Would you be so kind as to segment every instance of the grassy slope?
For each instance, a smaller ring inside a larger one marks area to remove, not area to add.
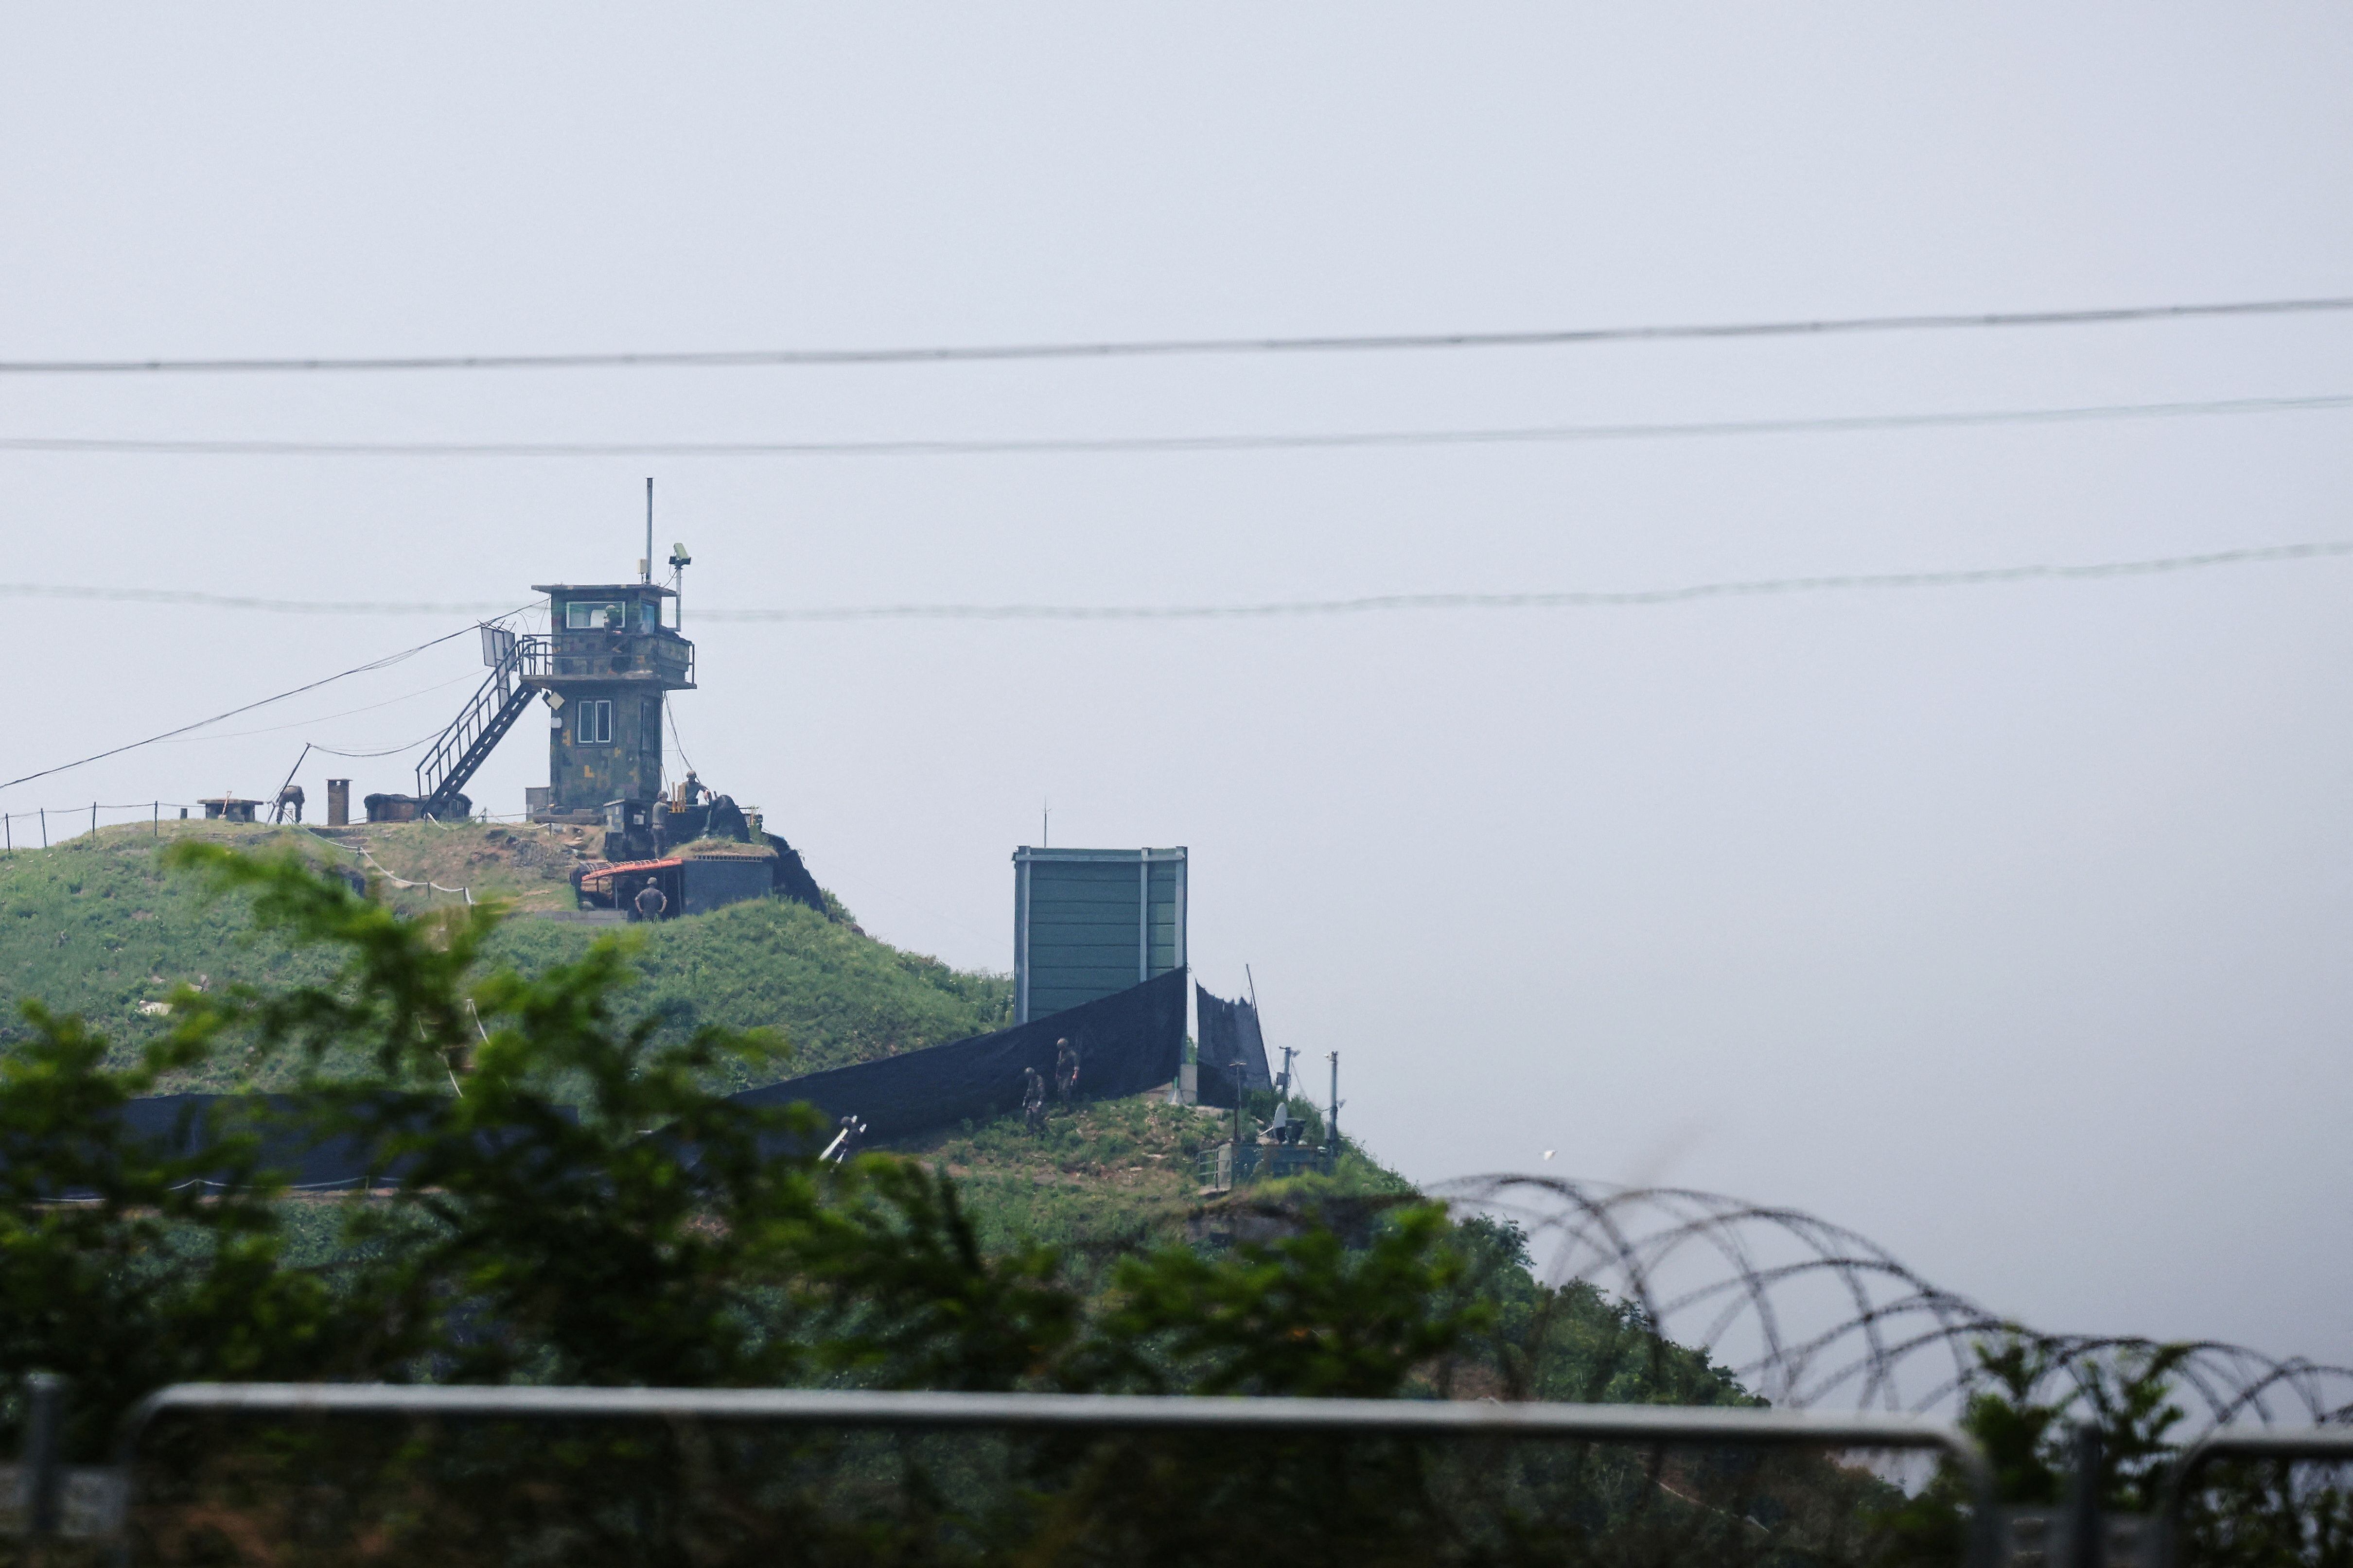
[[[1009,983],[902,952],[792,903],[764,900],[630,931],[643,981],[628,1000],[682,1029],[701,1025],[780,1029],[792,1047],[791,1071],[812,1070],[935,1044],[1001,1026],[1010,1008]],[[128,1049],[157,1035],[164,1023],[138,1010],[182,982],[290,984],[325,977],[325,961],[253,935],[239,906],[208,902],[187,878],[157,868],[158,842],[134,827],[0,859],[0,1043],[22,1030],[15,1003],[27,997],[83,1016]],[[571,906],[567,856],[554,836],[417,823],[369,828],[349,834],[389,876],[508,900],[520,910]],[[374,873],[355,854],[305,831],[176,821],[165,825],[163,838],[202,837],[262,852],[285,851]],[[495,957],[529,970],[573,957],[610,930],[517,915],[496,938]],[[379,885],[386,898],[414,910],[461,901],[424,886],[405,890]],[[224,1066],[199,1080],[202,1087],[231,1087],[236,1075]]]
[[[893,948],[791,902],[761,900],[629,931],[641,980],[626,1005],[657,1014],[674,1030],[706,1025],[781,1030],[791,1047],[787,1072],[815,1071],[980,1033],[1010,1021],[1010,984],[1001,976],[968,973]],[[326,978],[326,961],[254,935],[236,901],[209,903],[187,878],[157,867],[158,841],[133,827],[0,861],[0,1045],[23,1028],[14,1004],[27,996],[85,1016],[128,1052],[165,1027],[137,1009],[185,980],[284,985]],[[1228,1114],[1168,1105],[1147,1096],[1057,1111],[1042,1139],[1024,1133],[1018,1115],[896,1144],[960,1177],[985,1236],[995,1245],[1020,1234],[1078,1244],[1181,1223],[1197,1198],[1194,1151],[1229,1135]],[[385,825],[338,836],[368,850],[375,866],[306,830],[167,822],[162,838],[200,837],[259,852],[293,851],[314,860],[506,900],[518,910],[494,940],[493,959],[530,971],[575,956],[610,928],[528,918],[527,910],[572,905],[563,836],[473,826]],[[1404,1184],[1353,1154],[1340,1175],[1344,1186],[1398,1190]],[[462,901],[425,886],[403,890],[377,882],[381,895],[418,911]],[[255,1080],[224,1061],[173,1087],[229,1089]]]
[[[1195,1151],[1224,1142],[1231,1132],[1231,1112],[1167,1104],[1164,1095],[1145,1095],[1054,1110],[1043,1134],[1030,1135],[1017,1115],[895,1142],[889,1146],[937,1165],[955,1178],[968,1198],[986,1244],[994,1247],[1019,1235],[1069,1247],[1116,1242],[1180,1225],[1199,1205]],[[1406,1192],[1407,1183],[1350,1149],[1330,1184],[1341,1192]]]
[[[929,1045],[1000,1026],[1009,1015],[1009,986],[1003,977],[956,972],[931,959],[901,952],[793,903],[765,900],[633,931],[642,981],[627,1003],[658,1014],[674,1029],[703,1024],[781,1029],[794,1047],[789,1071],[808,1071]],[[252,935],[241,909],[207,902],[187,879],[158,868],[158,844],[142,829],[110,829],[98,838],[0,859],[0,1049],[21,1027],[14,1000],[29,996],[84,1016],[127,1050],[164,1026],[137,1008],[185,979],[286,985],[326,977],[326,960]],[[1018,1115],[900,1141],[892,1146],[954,1174],[986,1247],[1034,1237],[1090,1256],[1150,1239],[1219,1236],[1222,1221],[1203,1212],[1194,1154],[1230,1135],[1231,1115],[1146,1095],[1054,1111],[1042,1136],[1026,1133]],[[343,837],[366,847],[385,874],[504,899],[522,910],[569,905],[568,855],[555,835],[418,824],[369,828]],[[497,937],[496,959],[529,969],[570,958],[611,929],[517,917]],[[1592,1396],[1582,1374],[1600,1346],[1623,1341],[1628,1326],[1598,1300],[1571,1310],[1555,1395]],[[353,852],[302,831],[173,822],[162,837],[199,837],[259,851],[291,850],[323,864],[361,865]],[[1711,1404],[1739,1394],[1704,1357],[1674,1350],[1662,1371],[1678,1397]],[[1333,1178],[1306,1184],[1345,1194],[1405,1194],[1406,1182],[1352,1149]],[[304,1247],[326,1256],[337,1246],[337,1205],[300,1200],[288,1205]],[[1647,1358],[1636,1357],[1608,1397],[1654,1397]],[[453,895],[377,886],[380,894],[412,910],[451,904]],[[182,1087],[230,1088],[252,1079],[225,1062]],[[1525,1284],[1504,1291],[1507,1314],[1527,1310]]]

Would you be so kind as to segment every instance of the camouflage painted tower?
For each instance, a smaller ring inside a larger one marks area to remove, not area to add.
[[[663,695],[694,687],[694,647],[677,630],[677,592],[670,587],[638,581],[620,584],[535,584],[550,600],[550,629],[539,657],[526,661],[522,684],[543,696],[550,713],[550,782],[544,800],[533,799],[532,820],[544,822],[605,823],[608,831],[634,838],[649,830],[650,812],[662,789]]]

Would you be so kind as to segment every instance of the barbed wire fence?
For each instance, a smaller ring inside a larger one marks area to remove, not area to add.
[[[78,804],[59,806],[20,807],[0,814],[0,853],[58,848],[91,836],[102,826],[122,827],[135,826],[159,831],[164,819],[176,821],[190,812],[202,814],[203,804],[157,800],[148,802]]]
[[[2054,1333],[2036,1330],[1925,1279],[1865,1236],[1801,1211],[1687,1189],[1623,1187],[1565,1178],[1497,1174],[1462,1180],[1433,1189],[1457,1213],[1508,1223],[1526,1238],[1530,1269],[1554,1291],[1582,1286],[1618,1304],[1658,1341],[1704,1353],[1742,1387],[1778,1406],[1957,1415],[1971,1396],[1994,1386],[1985,1352],[2010,1342],[2030,1349],[2033,1401],[2066,1408],[2093,1400],[2097,1389],[2170,1347],[2180,1355],[2172,1374],[2189,1439],[2231,1425],[2353,1425],[2353,1370],[2216,1341],[2168,1347],[2144,1337]]]

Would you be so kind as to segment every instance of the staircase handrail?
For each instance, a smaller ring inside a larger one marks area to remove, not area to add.
[[[543,672],[547,658],[547,638],[535,634],[517,636],[456,719],[440,734],[417,767],[417,799],[431,799],[465,759],[473,743],[515,696],[517,681]]]

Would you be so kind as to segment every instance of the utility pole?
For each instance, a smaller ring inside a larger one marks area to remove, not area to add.
[[[1327,1140],[1335,1158],[1338,1151],[1339,1134],[1337,1120],[1342,1102],[1337,1094],[1338,1064],[1338,1052],[1335,1050],[1328,1054],[1331,1068],[1329,1108],[1327,1115]]]
[[[1242,1141],[1243,1093],[1240,1069],[1242,1063],[1238,1054],[1230,1064],[1236,1099],[1234,1111],[1232,1142],[1234,1146],[1236,1164],[1239,1171]]]

